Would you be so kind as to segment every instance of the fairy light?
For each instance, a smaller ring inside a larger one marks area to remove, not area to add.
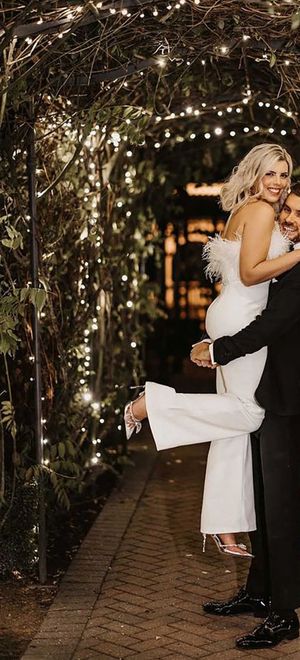
[[[204,138],[207,140],[211,138],[211,134],[208,132],[207,131],[204,135]]]

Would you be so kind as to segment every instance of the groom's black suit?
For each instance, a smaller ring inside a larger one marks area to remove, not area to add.
[[[293,609],[300,606],[300,263],[271,286],[267,308],[250,324],[232,337],[223,337],[215,341],[213,346],[215,361],[221,366],[246,354],[255,352],[267,344],[268,355],[265,367],[256,395],[257,400],[266,412],[259,439],[253,438],[253,459],[257,522],[257,531],[251,534],[252,547],[255,557],[252,561],[247,586],[249,593],[260,596],[270,597],[273,609]]]

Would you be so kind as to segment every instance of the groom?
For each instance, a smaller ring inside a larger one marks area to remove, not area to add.
[[[275,646],[284,639],[292,639],[299,636],[299,622],[295,609],[300,607],[300,263],[271,283],[267,308],[253,322],[232,337],[221,337],[209,345],[205,341],[194,346],[190,355],[193,361],[204,366],[223,365],[246,354],[255,352],[267,345],[268,355],[264,371],[256,393],[257,402],[267,411],[259,433],[261,437],[252,437],[253,467],[257,521],[257,531],[250,534],[254,558],[251,563],[246,585],[231,600],[224,602],[212,602],[204,604],[204,609],[207,613],[228,616],[250,611],[257,616],[266,616],[265,620],[253,630],[236,641],[237,647],[242,649],[267,648]],[[282,231],[287,234],[294,244],[294,249],[300,249],[300,181],[293,186],[280,213],[279,220]]]

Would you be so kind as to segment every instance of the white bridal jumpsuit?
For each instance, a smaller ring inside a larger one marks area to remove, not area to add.
[[[145,391],[147,412],[152,433],[158,450],[211,441],[207,464],[201,520],[201,531],[208,534],[256,530],[256,523],[254,501],[250,433],[258,429],[263,421],[264,411],[255,400],[255,392],[261,378],[268,349],[264,347],[256,353],[247,355],[217,369],[217,394],[177,393],[173,388],[147,381]],[[233,241],[222,239],[219,235],[209,241],[205,248],[205,256],[208,261],[207,272],[211,276],[222,280],[221,293],[207,309],[206,329],[212,341],[224,335],[233,335],[252,321],[267,305],[269,282],[246,287],[241,281],[239,271],[240,237]],[[268,259],[275,258],[288,251],[290,242],[281,234],[277,224],[271,237]]]

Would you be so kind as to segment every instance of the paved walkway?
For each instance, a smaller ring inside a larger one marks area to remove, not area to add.
[[[240,657],[248,660],[300,658],[300,641],[295,640],[268,651],[244,652],[234,649],[234,638],[252,628],[258,621],[250,616],[222,619],[202,614],[201,602],[213,596],[225,598],[234,592],[243,581],[247,567],[247,560],[234,560],[220,556],[213,544],[209,543],[207,552],[203,555],[199,531],[199,514],[207,450],[207,446],[190,447],[157,454],[145,430],[132,455],[136,465],[128,468],[120,486],[111,496],[83,543],[63,580],[57,596],[47,615],[39,632],[22,657],[26,660],[76,660],[153,659],[184,660],[191,658],[205,658],[217,660],[233,660]]]

